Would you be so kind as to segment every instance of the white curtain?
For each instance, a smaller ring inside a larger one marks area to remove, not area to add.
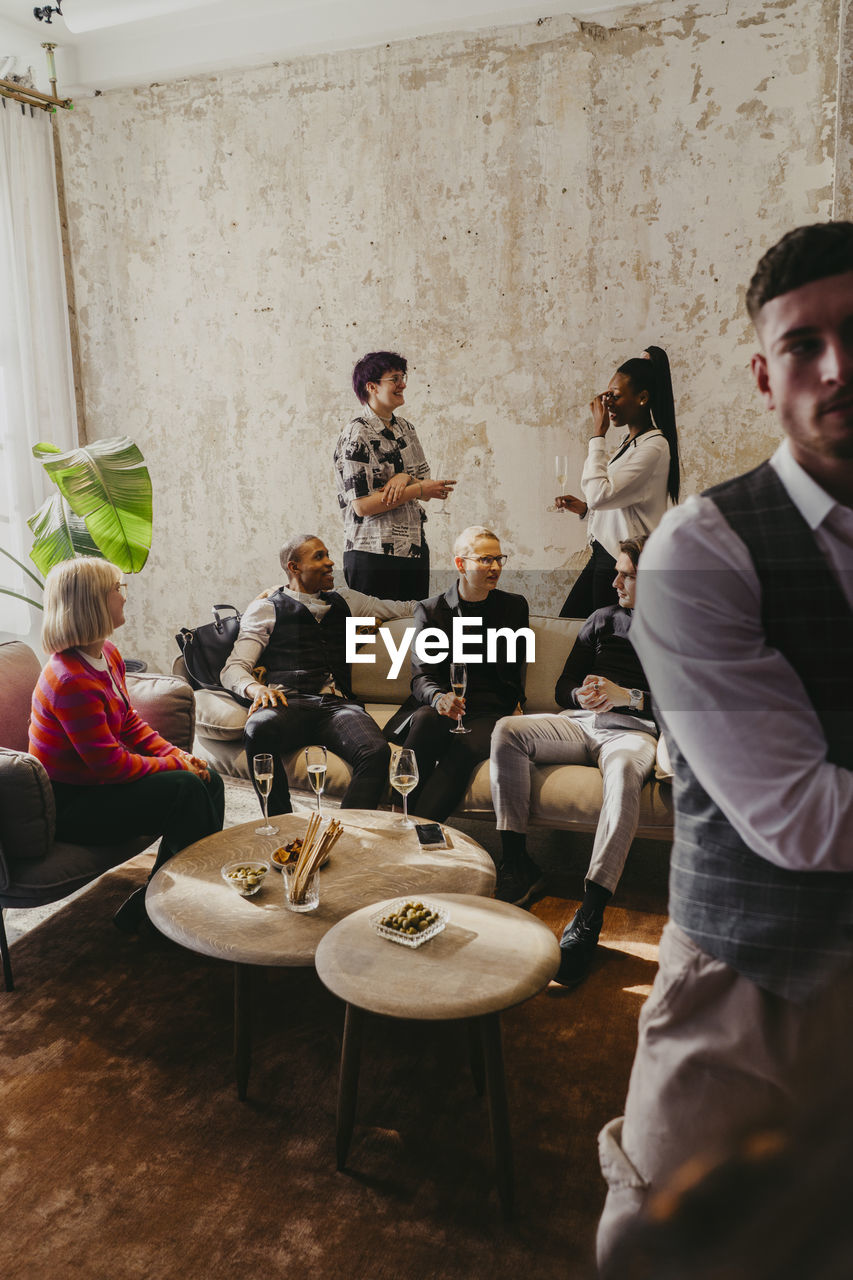
[[[48,114],[0,97],[0,545],[27,564],[32,539],[25,520],[40,506],[51,487],[31,452],[32,445],[46,439],[67,450],[77,443],[75,402],[61,238],[55,178],[51,121]],[[0,635],[31,637],[40,627],[40,611],[0,593]],[[4,555],[0,555],[0,584],[40,601],[40,589]]]

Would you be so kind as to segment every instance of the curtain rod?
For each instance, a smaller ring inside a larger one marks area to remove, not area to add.
[[[43,42],[42,47],[46,53],[49,80],[52,91],[50,95],[13,81],[0,78],[0,95],[30,106],[35,106],[54,113],[57,107],[68,110],[73,110],[73,101],[68,98],[61,99],[57,93],[57,82],[54,53],[57,45],[51,42]]]
[[[0,93],[3,97],[17,101],[25,105],[34,106],[49,112],[55,112],[56,108],[73,109],[73,102],[69,99],[55,99],[43,94],[39,94],[13,81],[0,79]]]

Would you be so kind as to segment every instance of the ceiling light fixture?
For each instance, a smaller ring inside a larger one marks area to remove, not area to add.
[[[36,19],[40,21],[44,21],[48,24],[52,24],[52,15],[55,14],[62,16],[61,4],[63,0],[56,0],[55,7],[51,6],[35,7],[33,13]]]

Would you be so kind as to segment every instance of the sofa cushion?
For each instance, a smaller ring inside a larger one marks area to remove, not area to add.
[[[247,717],[247,708],[241,705],[224,690],[196,690],[195,694],[196,712],[196,731],[201,737],[227,741],[241,741],[244,727]]]
[[[171,675],[152,673],[127,675],[127,687],[131,702],[141,717],[169,742],[185,750],[190,750],[193,741],[195,721],[195,702],[192,689],[186,681]]]
[[[391,659],[388,649],[382,638],[382,632],[388,633],[393,640],[394,648],[398,650],[407,629],[414,626],[413,618],[409,616],[384,622],[379,626],[373,644],[360,646],[360,656],[374,656],[375,662],[355,662],[352,666],[353,689],[355,696],[365,703],[392,704],[396,707],[409,696],[411,680],[411,648],[407,648],[399,673],[393,680],[389,678]]]
[[[577,619],[550,618],[535,616],[529,620],[535,634],[536,646],[535,662],[527,666],[525,688],[527,699],[524,709],[526,713],[555,712],[560,710],[554,696],[556,684],[583,622]]]
[[[28,748],[28,728],[32,694],[39,677],[42,665],[38,657],[28,645],[19,641],[0,642],[0,745],[14,750],[26,752]]]

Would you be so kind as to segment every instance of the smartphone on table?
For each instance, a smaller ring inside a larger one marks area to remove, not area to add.
[[[419,842],[422,848],[449,848],[449,843],[442,827],[438,822],[416,824],[416,831]]]

